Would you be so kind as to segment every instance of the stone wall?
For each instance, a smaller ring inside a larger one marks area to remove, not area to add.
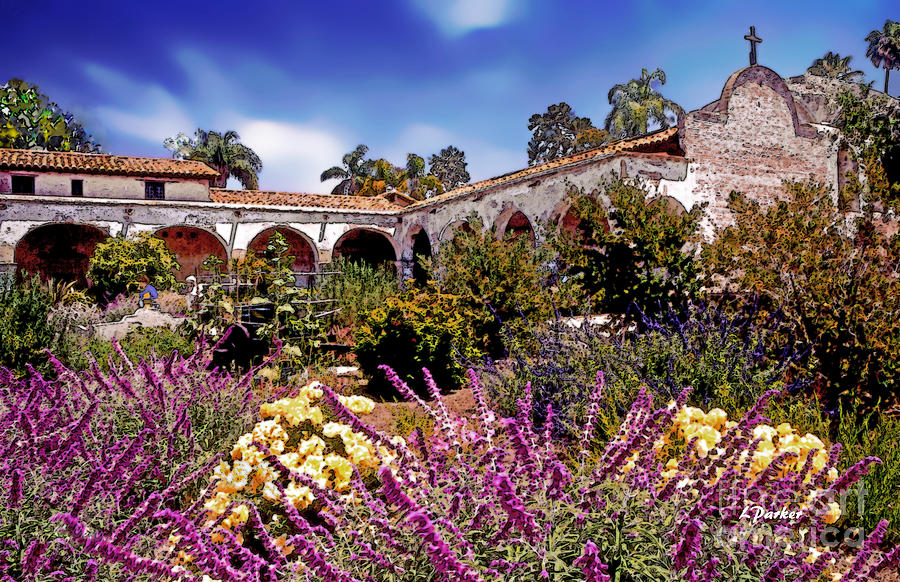
[[[728,81],[719,100],[699,110],[686,114],[680,122],[681,143],[690,164],[692,203],[709,202],[705,226],[708,231],[712,225],[725,226],[733,220],[727,208],[728,197],[731,191],[740,191],[765,206],[784,196],[783,182],[812,180],[837,185],[837,137],[822,126],[815,127],[801,122],[792,95],[782,79],[770,69],[757,66],[737,72]]]

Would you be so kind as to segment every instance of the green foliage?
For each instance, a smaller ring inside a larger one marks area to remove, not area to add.
[[[606,382],[596,420],[598,447],[614,436],[640,389],[647,389],[667,400],[675,399],[687,386],[692,388],[688,403],[706,409],[721,408],[732,418],[742,416],[766,390],[786,387],[785,374],[795,357],[778,349],[767,348],[777,334],[778,326],[757,315],[730,316],[720,311],[694,307],[684,316],[671,313],[662,321],[644,319],[639,330],[612,337],[602,325],[583,322],[579,329],[564,320],[534,329],[535,338],[526,349],[509,344],[510,358],[506,363],[488,365],[482,377],[493,394],[495,404],[504,415],[516,414],[516,401],[523,397],[522,388],[527,382],[532,386],[535,414],[541,416],[551,404],[557,416],[557,431],[563,435],[575,439],[577,428],[584,423],[591,392],[598,372],[605,373]],[[828,429],[817,400],[803,395],[804,383],[791,386],[793,395],[771,399],[766,413],[776,425],[786,421],[801,431],[821,435],[828,434]]]
[[[73,115],[63,110],[40,91],[38,87],[20,79],[11,79],[0,87],[0,148],[43,149],[50,151],[70,151],[96,153],[100,151],[100,145],[95,142]]]
[[[372,160],[364,159],[369,147],[361,143],[352,151],[343,156],[341,166],[334,166],[324,171],[320,178],[322,182],[332,179],[341,179],[340,183],[332,190],[332,194],[355,195],[359,192],[367,177],[372,173],[375,164]]]
[[[815,60],[811,66],[807,68],[807,73],[818,76],[850,82],[861,82],[864,76],[864,72],[857,70],[852,70],[850,63],[852,56],[841,57],[838,53],[833,53],[829,50],[823,57]]]
[[[458,363],[458,359],[475,359],[481,356],[472,335],[471,322],[473,316],[463,298],[433,289],[413,289],[406,291],[396,297],[388,297],[382,305],[368,312],[355,331],[355,351],[361,370],[371,379],[369,386],[377,392],[390,393],[391,389],[383,374],[377,369],[379,365],[387,365],[393,368],[402,379],[423,394],[422,367],[428,368],[439,386],[453,389],[463,384],[466,369]]]
[[[240,143],[240,135],[234,129],[222,133],[197,129],[193,138],[189,138],[182,133],[173,138],[167,138],[162,145],[174,153],[175,158],[201,161],[220,173],[213,185],[218,188],[226,187],[228,178],[233,177],[239,181],[245,189],[258,189],[258,174],[262,171],[263,165],[258,155],[249,147]]]
[[[656,313],[670,305],[680,305],[699,290],[693,253],[688,244],[696,241],[698,226],[704,207],[696,206],[688,213],[679,213],[668,206],[665,199],[659,198],[647,201],[647,192],[642,188],[622,180],[600,183],[600,194],[586,195],[583,191],[573,188],[569,192],[575,214],[581,222],[575,233],[564,230],[551,232],[548,240],[559,256],[563,269],[568,275],[579,278],[593,305],[605,312],[624,313],[633,302],[644,312]],[[601,194],[607,197],[612,210],[608,211]]]
[[[885,71],[884,93],[888,95],[890,70],[900,69],[900,23],[890,20],[886,20],[882,30],[872,30],[865,39],[868,44],[866,55],[876,68],[883,67]]]
[[[177,283],[173,271],[180,268],[175,255],[168,250],[165,241],[146,232],[141,232],[135,239],[119,236],[105,240],[97,245],[91,258],[87,276],[93,283],[101,297],[111,298],[122,293],[134,293],[143,288],[140,278],[147,276],[151,284],[159,290],[170,289]]]
[[[847,217],[835,207],[829,188],[813,184],[787,184],[788,198],[765,209],[734,192],[728,205],[735,216],[735,224],[719,232],[716,241],[704,249],[704,266],[710,279],[761,298],[764,308],[783,312],[799,352],[809,347],[811,352],[806,364],[829,403],[842,395],[866,395],[867,400],[883,398],[887,401],[897,397],[896,382],[900,373],[900,282],[896,274],[897,247],[880,236],[869,219],[861,220],[854,232],[847,229]]]
[[[900,440],[900,418],[888,416],[878,409],[865,413],[861,410],[859,401],[854,401],[840,408],[837,424],[837,439],[845,448],[841,469],[849,468],[855,462],[870,456],[875,456],[882,460],[861,480],[866,493],[860,498],[858,494],[850,497],[848,505],[850,510],[847,519],[852,525],[863,527],[868,535],[882,519],[890,520],[888,539],[894,543],[900,542],[900,499],[897,494],[900,489],[900,449],[897,445]]]
[[[597,147],[609,141],[609,134],[594,127],[590,119],[576,116],[569,104],[563,102],[549,106],[546,113],[533,115],[529,118],[528,129],[533,134],[528,144],[528,157],[530,166],[548,162],[581,151]]]
[[[678,115],[683,114],[683,109],[676,103],[664,97],[654,89],[654,81],[662,85],[666,82],[666,75],[660,68],[650,73],[646,69],[642,69],[641,78],[633,79],[624,84],[617,84],[610,89],[608,99],[612,108],[605,121],[605,129],[616,139],[633,137],[645,134],[652,128],[665,129],[675,124]]]
[[[273,257],[265,271],[255,273],[259,280],[254,296],[249,299],[229,292],[222,283],[220,270],[224,261],[214,256],[208,257],[203,263],[203,268],[213,274],[213,281],[205,287],[202,304],[184,323],[186,333],[193,337],[209,337],[214,340],[220,339],[230,326],[240,322],[240,304],[251,305],[271,304],[274,311],[274,318],[263,323],[256,331],[256,337],[264,341],[276,339],[281,343],[280,373],[284,375],[313,364],[318,356],[317,348],[325,336],[325,319],[317,317],[313,302],[314,296],[309,289],[298,287],[292,269],[294,257],[287,254],[290,247],[282,233],[274,232],[267,245],[266,256]]]
[[[315,298],[333,300],[325,306],[329,310],[340,310],[328,320],[335,326],[353,326],[364,318],[364,313],[382,305],[387,298],[399,295],[399,287],[396,274],[390,266],[372,264],[362,261],[353,261],[339,256],[327,267],[328,271],[337,273],[332,275],[322,275],[315,292]]]
[[[465,160],[465,153],[454,146],[452,145],[440,150],[439,154],[434,154],[429,157],[429,172],[433,175],[442,183],[444,188],[448,190],[460,187],[468,183],[471,179],[470,175],[467,170],[467,163]]]
[[[499,338],[502,322],[508,323],[517,331],[527,327],[528,322],[544,321],[553,316],[554,308],[565,310],[575,306],[579,289],[571,282],[563,284],[549,267],[552,251],[546,247],[534,248],[526,237],[498,239],[495,230],[484,230],[476,217],[469,220],[471,232],[459,230],[451,240],[443,242],[435,261],[425,260],[425,266],[441,292],[457,296],[474,316],[470,323],[481,347],[493,355],[499,355],[502,351]]]
[[[393,433],[407,439],[413,432],[417,430],[421,431],[421,436],[428,439],[433,433],[435,429],[434,419],[426,413],[416,408],[400,405],[391,412],[393,423]]]
[[[53,305],[52,298],[45,290],[36,276],[18,285],[9,276],[1,276],[0,281],[0,365],[19,373],[25,373],[27,363],[41,370],[47,359],[44,350],[52,348],[59,338],[59,330],[50,324],[48,318]]]

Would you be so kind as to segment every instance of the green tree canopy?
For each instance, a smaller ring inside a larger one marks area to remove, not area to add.
[[[450,190],[467,184],[471,179],[470,175],[467,170],[467,163],[465,159],[465,153],[461,150],[452,145],[442,149],[438,154],[434,154],[429,157],[429,172],[437,178],[443,185],[445,189]]]
[[[359,192],[368,177],[370,177],[375,167],[375,162],[365,158],[369,148],[363,144],[359,144],[354,150],[344,155],[340,166],[334,166],[324,171],[319,178],[322,182],[332,179],[341,179],[340,183],[332,190],[332,194],[354,195]]]
[[[704,206],[696,206],[689,212],[674,208],[663,198],[647,199],[648,193],[640,186],[619,179],[600,183],[599,190],[608,197],[610,210],[598,195],[588,195],[582,189],[572,188],[569,193],[572,203],[572,210],[580,225],[571,232],[562,229],[551,233],[549,240],[559,256],[560,266],[568,275],[579,279],[583,288],[590,296],[594,305],[609,313],[625,313],[633,302],[646,312],[655,312],[670,305],[681,306],[698,289],[693,255],[686,244],[695,241]]]
[[[160,290],[168,289],[174,286],[176,281],[173,271],[180,268],[176,258],[168,249],[164,240],[142,231],[136,238],[118,236],[99,243],[95,248],[91,258],[87,276],[92,282],[101,296],[110,299],[121,293],[139,291],[141,277],[146,276],[155,287]]]
[[[535,165],[557,159],[587,149],[597,147],[608,141],[609,135],[594,127],[589,118],[576,116],[569,104],[563,102],[549,106],[546,113],[532,115],[529,119],[528,128],[533,134],[528,144],[529,165]]]
[[[900,23],[887,19],[882,30],[872,30],[865,39],[868,44],[866,55],[871,61],[875,67],[881,67],[885,69],[884,93],[887,94],[889,89],[889,76],[890,70],[900,70]]]
[[[0,147],[7,148],[34,149],[42,149],[50,151],[71,151],[91,153],[101,152],[101,146],[93,140],[71,113],[63,110],[40,91],[38,87],[20,79],[13,78],[0,87]]]
[[[222,133],[197,129],[193,138],[189,138],[182,133],[172,138],[167,138],[163,145],[172,152],[175,158],[201,161],[220,173],[215,182],[214,187],[224,188],[229,177],[235,177],[245,189],[258,189],[258,174],[262,171],[263,165],[258,155],[249,147],[240,143],[240,137],[234,129]]]
[[[792,183],[787,185],[787,198],[765,207],[738,193],[731,193],[729,207],[736,217],[734,225],[718,231],[716,241],[703,250],[705,270],[713,283],[740,294],[758,297],[762,306],[785,316],[800,351],[811,350],[808,367],[818,378],[819,387],[832,401],[841,394],[862,395],[872,398],[897,399],[896,381],[900,375],[900,284],[897,274],[899,239],[890,242],[878,233],[870,217],[863,218],[854,228],[848,228],[848,217],[834,202],[830,187],[812,183]],[[870,172],[869,189],[883,188],[887,183]]]
[[[633,79],[624,84],[617,84],[609,91],[608,98],[612,108],[605,121],[605,128],[616,139],[627,138],[645,134],[653,127],[664,129],[676,123],[678,115],[683,113],[683,109],[676,103],[662,96],[654,87],[654,83],[665,84],[667,78],[663,70],[657,69],[651,73],[643,68],[640,79]]]
[[[807,70],[808,73],[813,75],[850,82],[861,82],[864,77],[864,72],[857,70],[852,70],[850,63],[852,56],[841,57],[838,53],[833,53],[829,51],[821,58],[816,59],[813,63]]]

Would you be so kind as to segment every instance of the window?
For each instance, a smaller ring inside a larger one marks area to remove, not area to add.
[[[161,200],[165,199],[165,195],[164,182],[145,182],[145,198],[153,200]]]
[[[12,175],[12,193],[17,194],[35,194],[35,178],[32,176],[20,176]]]
[[[74,197],[83,197],[83,180],[79,179],[73,179],[71,182],[71,195]]]

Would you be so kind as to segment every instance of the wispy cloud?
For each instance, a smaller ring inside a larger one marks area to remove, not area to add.
[[[435,23],[446,36],[460,36],[477,29],[494,28],[506,24],[514,14],[515,0],[413,0],[413,4]]]
[[[159,85],[135,81],[113,70],[94,64],[87,64],[85,70],[90,79],[102,87],[106,93],[116,97],[115,104],[97,106],[92,111],[93,116],[103,121],[107,128],[119,133],[140,138],[145,141],[161,145],[164,139],[180,131],[188,131],[196,127],[196,123],[184,109],[177,98]]]
[[[244,118],[236,115],[227,117],[223,120],[227,126],[237,130],[243,143],[258,153],[264,165],[260,178],[260,187],[264,189],[284,191],[318,192],[327,191],[327,186],[322,184],[318,178],[322,171],[338,163],[345,152],[347,140],[339,139],[340,130],[323,128],[316,125],[273,120]]]

